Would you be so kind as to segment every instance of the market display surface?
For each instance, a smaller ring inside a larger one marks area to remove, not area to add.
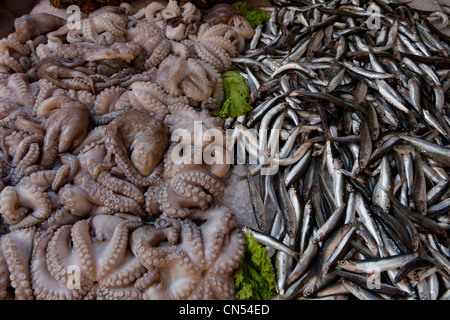
[[[450,120],[449,116],[450,64],[450,38],[447,34],[448,16],[445,12],[421,13],[398,1],[273,1],[270,6],[251,7],[243,1],[206,7],[207,2],[169,2],[152,2],[139,9],[121,0],[104,7],[97,1],[83,1],[80,23],[47,13],[32,13],[15,19],[14,31],[0,41],[0,213],[1,217],[0,260],[0,298],[7,299],[375,299],[448,300],[450,287],[449,214]],[[245,154],[244,173],[251,209],[238,215],[231,204],[217,205],[215,201],[223,196],[238,156]],[[51,1],[52,5],[64,8],[76,1]],[[216,161],[197,160],[198,154],[211,156]]]

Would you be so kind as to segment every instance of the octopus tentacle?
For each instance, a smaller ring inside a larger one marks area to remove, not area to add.
[[[4,218],[5,222],[9,224],[11,229],[15,229],[32,226],[46,219],[51,214],[52,208],[52,204],[50,199],[46,193],[39,187],[35,185],[21,184],[15,187],[9,186],[4,188],[0,195],[0,201],[1,207],[0,212]],[[29,213],[29,209],[33,210]]]
[[[55,151],[62,153],[67,151],[71,148],[75,148],[79,146],[86,136],[88,130],[90,115],[88,108],[84,104],[64,97],[60,102],[64,104],[61,108],[53,110],[46,121],[47,132],[44,138],[44,144],[42,150],[41,166],[50,166],[56,158]]]
[[[90,231],[89,226],[87,220],[81,220],[75,223],[71,229],[71,234],[73,245],[73,252],[77,259],[77,264],[80,268],[85,276],[90,279],[96,280],[97,266],[94,255],[87,254],[90,252],[93,252],[93,246],[94,248],[93,240],[90,235]]]
[[[185,71],[187,64],[187,60],[178,58],[172,55],[165,59],[158,69],[157,78],[158,84],[162,86],[169,95],[176,96],[181,96],[182,94],[181,90],[178,86],[179,82],[183,79],[185,75]]]
[[[97,286],[94,293],[89,293],[96,297],[96,299],[103,300],[142,300],[142,295],[141,291],[131,286],[123,288],[111,288],[103,286]],[[89,300],[93,299],[92,296]]]
[[[79,160],[76,156],[73,155],[68,153],[64,153],[59,156],[59,158],[62,164],[69,167],[69,170],[66,177],[66,182],[71,182],[73,178],[78,170],[80,165]]]
[[[56,191],[58,191],[62,185],[64,185],[65,180],[68,176],[70,172],[70,166],[68,165],[62,165],[57,171],[55,178],[52,184],[52,189]]]
[[[97,280],[104,279],[109,275],[116,265],[121,263],[126,260],[128,238],[129,232],[141,226],[142,222],[139,220],[124,220],[116,217],[119,221],[114,221],[115,217],[101,215],[93,218],[92,223],[92,227],[96,233],[96,239],[102,241],[107,241],[106,247],[103,250],[101,255],[96,258],[99,263],[99,267],[97,271]],[[136,264],[137,260],[127,262],[131,264],[127,266],[121,271],[125,271],[128,267],[132,267],[127,271],[132,271],[131,273],[126,272],[116,279],[109,278],[105,283],[111,282],[115,282],[116,285],[126,280],[125,276],[132,277],[128,279],[130,282],[135,280],[133,273],[139,270],[140,264]],[[107,225],[111,223],[111,227]]]
[[[20,185],[34,185],[42,189],[43,190],[45,190],[51,187],[57,174],[57,170],[39,170],[39,171],[31,173],[31,174],[25,177],[21,180]]]
[[[165,7],[160,3],[156,2],[152,2],[154,3],[150,3],[148,6],[147,5],[143,11],[145,12],[145,18],[150,21],[154,22],[162,19],[162,17],[161,10]]]
[[[48,300],[52,299],[67,300],[79,300],[82,296],[82,292],[74,288],[69,290],[69,286],[63,285],[50,274],[46,256],[48,243],[53,233],[49,232],[39,237],[34,246],[32,258],[30,266],[30,271],[31,281],[35,297],[39,300]]]
[[[88,193],[81,188],[75,185],[69,184],[65,184],[59,191],[58,196],[59,194],[60,203],[64,209],[66,211],[75,216],[80,217],[84,217],[89,215],[95,209],[96,205],[90,197]]]
[[[162,118],[167,114],[167,110],[166,105],[163,101],[166,99],[165,94],[161,88],[152,83],[148,83],[144,84],[139,82],[137,82],[131,85],[131,91],[129,94],[130,100],[133,108],[145,110],[151,113],[160,118]]]
[[[155,47],[151,52],[150,56],[145,60],[144,67],[147,70],[157,66],[168,56],[172,49],[172,47],[171,43],[167,40],[159,37],[157,41],[158,44]]]
[[[2,239],[2,248],[7,264],[10,275],[11,285],[14,289],[15,298],[21,300],[31,300],[34,298],[31,283],[29,268],[30,252],[31,254],[34,239],[35,229],[33,228],[26,228],[28,229],[17,230],[7,234]]]
[[[80,145],[76,148],[74,149],[72,153],[76,155],[80,153],[84,148],[88,148],[87,149],[91,148],[93,144],[96,144],[102,140],[106,131],[106,125],[99,125],[91,130]]]
[[[136,229],[132,234],[131,246],[134,253],[145,267],[150,271],[136,282],[136,286],[143,291],[143,299],[234,299],[234,293],[233,272],[244,258],[244,241],[242,233],[236,228],[236,217],[226,208],[214,207],[204,211],[196,211],[192,216],[203,221],[200,226],[188,218],[181,220],[168,219],[168,221],[176,221],[175,225],[169,222],[166,226],[146,226]],[[167,277],[171,277],[172,281],[167,281]]]
[[[128,212],[140,216],[144,216],[145,213],[137,202],[130,198],[128,198],[118,194],[115,194],[110,190],[103,186],[99,183],[91,179],[84,173],[78,173],[74,178],[74,183],[87,193],[94,203],[101,206],[104,206],[115,212]]]
[[[142,191],[134,185],[124,180],[118,178],[114,176],[109,172],[103,171],[97,176],[97,181],[110,190],[116,193],[118,193],[130,198],[137,202],[138,204],[143,205],[145,201],[144,196]]]
[[[29,147],[29,149],[25,156],[20,160],[14,170],[13,177],[12,175],[11,181],[12,185],[16,185],[24,176],[25,174],[25,169],[29,167],[37,162],[40,155],[40,149],[38,144],[36,143],[31,143]],[[13,162],[15,158],[14,157]]]
[[[81,269],[76,255],[74,252],[74,248],[75,244],[71,240],[72,232],[72,226],[68,225],[64,225],[56,230],[48,242],[47,246],[46,259],[47,269],[51,276],[53,278],[59,282],[63,287],[68,287],[72,276],[68,273],[73,265]],[[81,298],[92,287],[92,283],[86,275],[80,272],[79,277],[79,288],[73,289],[78,293],[73,293]]]
[[[53,95],[64,95],[64,91],[59,88],[51,82],[48,80],[44,79],[40,79],[37,85],[39,90],[35,100],[32,115],[35,116],[37,115],[37,110],[40,105],[47,99],[51,97]]]
[[[104,298],[113,299],[141,299],[141,291],[134,287],[134,282],[144,274],[146,270],[128,248],[129,233],[142,225],[142,220],[125,215],[108,216],[98,215],[91,219],[78,221],[72,226],[61,226],[51,236],[48,242],[45,261],[47,265],[40,264],[37,268],[39,272],[46,274],[57,288],[68,285],[70,280],[69,267],[74,266],[78,268],[80,283],[79,287],[65,293],[76,299],[100,299]],[[41,250],[40,257],[45,253]]]
[[[18,117],[15,122],[15,127],[19,130],[23,131],[31,135],[37,135],[42,137],[41,140],[43,140],[43,136],[45,135],[45,130],[42,125],[33,121],[22,117]],[[36,141],[37,142],[41,144],[42,144],[42,142]]]
[[[42,145],[43,141],[43,136],[39,134],[35,134],[30,136],[26,137],[21,141],[17,147],[14,157],[11,162],[12,166],[17,166],[19,163],[21,159],[23,159],[28,152],[32,144]]]
[[[199,9],[193,4],[189,2],[187,2],[181,6],[182,12],[181,14],[183,19],[186,23],[193,23],[199,21],[200,21],[202,15]]]
[[[120,110],[127,109],[130,107],[128,98],[128,94],[124,94],[127,92],[124,88],[118,87],[113,86],[102,91],[98,94],[95,100],[94,106],[94,110],[96,113],[101,115]]]
[[[176,97],[167,94],[162,87],[155,83],[149,82],[136,82],[131,85],[131,90],[129,93],[130,100],[133,107],[134,108],[145,110],[153,114],[157,117],[162,119],[168,114],[167,106],[171,104],[180,103],[184,103],[188,104],[189,100],[186,96]]]
[[[46,220],[38,224],[39,227],[43,230],[47,230],[48,232],[52,232],[61,226],[66,225],[71,225],[80,219],[76,216],[71,214],[67,211],[61,207],[52,212],[52,213]]]
[[[11,69],[12,70],[15,72],[19,72],[20,73],[25,71],[21,64],[15,59],[6,54],[7,55],[0,56],[0,67],[5,67],[9,68],[7,70]]]
[[[5,257],[3,253],[1,241],[0,239],[0,299],[4,299],[7,298],[8,294],[9,280],[9,272],[7,262]]]
[[[29,81],[28,76],[24,73],[13,73],[9,78],[6,83],[0,86],[0,91],[6,96],[12,97],[14,101],[18,103],[27,107],[34,105],[34,99],[36,95],[36,86],[31,87]]]

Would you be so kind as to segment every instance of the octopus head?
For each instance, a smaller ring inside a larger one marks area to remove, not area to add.
[[[160,135],[160,139],[154,139],[154,133],[150,132],[144,132],[136,138],[131,146],[132,151],[131,154],[131,160],[136,169],[144,176],[149,176],[160,162],[168,146],[168,140],[166,135]]]

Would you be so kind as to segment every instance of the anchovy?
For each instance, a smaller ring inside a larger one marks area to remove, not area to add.
[[[397,268],[410,261],[415,259],[419,257],[419,253],[406,253],[393,256],[386,257],[373,259],[366,259],[358,261],[356,260],[340,260],[338,264],[340,268],[353,272],[360,273],[372,273],[376,272],[378,273],[386,271],[390,269]]]
[[[252,170],[252,175],[260,175],[263,202],[267,210],[267,232],[275,243],[261,241],[275,265],[277,277],[278,299],[322,299],[328,293],[360,299],[438,299],[446,296],[442,283],[448,282],[448,231],[450,220],[446,214],[450,209],[448,185],[450,162],[450,118],[447,112],[450,87],[450,38],[434,27],[440,17],[415,10],[393,0],[368,2],[338,0],[309,4],[291,0],[277,0],[263,9],[270,14],[270,20],[256,29],[249,47],[231,60],[250,84],[252,110],[247,113],[243,123],[232,119],[226,125],[241,129],[230,137],[235,145],[241,131],[256,141],[245,148],[250,157],[255,155],[255,150],[267,152],[255,158],[260,161]],[[383,272],[380,287],[374,288],[367,285],[373,274],[361,270],[370,266]],[[380,25],[370,29],[372,13],[369,3],[379,10]],[[419,275],[402,274],[405,264]],[[293,262],[285,247],[296,253],[298,260]],[[273,203],[273,219],[269,218],[269,202]],[[345,261],[353,271],[346,270],[339,263]],[[428,264],[413,263],[424,259]],[[245,130],[253,129],[253,135]]]
[[[259,191],[247,166],[245,166],[245,169],[249,188],[249,192],[252,206],[254,214],[258,228],[262,231],[266,228],[266,210]]]
[[[282,251],[294,257],[298,257],[299,253],[295,251],[288,246],[282,242],[271,236],[262,233],[250,228],[251,227],[245,226],[241,226],[241,228],[242,232],[247,233],[251,233],[259,243],[275,248],[278,250]]]

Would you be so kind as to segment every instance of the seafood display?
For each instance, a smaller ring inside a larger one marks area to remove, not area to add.
[[[206,5],[208,1],[189,1],[150,2],[140,10],[123,1],[83,1],[85,14],[76,28],[67,20],[45,13],[31,13],[16,19],[14,31],[0,41],[0,219],[0,299],[150,299],[261,299],[273,299],[448,300],[450,284],[450,146],[450,39],[443,29],[448,27],[448,12],[422,13],[397,0],[271,1],[271,6],[260,6],[257,20],[230,4]],[[242,154],[251,207],[245,218],[255,223],[247,226],[231,208],[214,203],[226,190],[225,178]],[[250,236],[252,249],[264,260],[265,280],[272,275],[274,288],[263,295],[237,292],[246,280],[241,268],[248,261]],[[197,161],[198,152],[204,155],[212,149],[216,162]],[[65,6],[75,1],[49,1],[56,6]],[[221,109],[226,99],[233,116]],[[218,133],[209,141],[203,139],[213,132]],[[233,149],[235,159],[226,158]]]
[[[202,22],[202,13],[192,4],[178,5],[174,0],[165,4],[153,2],[136,13],[128,2],[117,6],[104,6],[79,21],[79,28],[71,28],[65,19],[42,13],[25,15],[16,20],[14,32],[0,40],[1,159],[0,214],[2,218],[2,236],[0,242],[0,296],[7,299],[234,299],[233,271],[239,266],[244,254],[244,238],[238,227],[235,214],[228,208],[211,203],[225,191],[223,179],[230,167],[228,163],[176,162],[172,156],[173,149],[182,144],[185,158],[194,158],[194,151],[185,147],[194,145],[198,133],[194,122],[199,123],[204,131],[214,129],[224,135],[223,121],[210,113],[220,108],[223,97],[221,73],[231,68],[231,59],[244,49],[243,44],[254,35],[252,27],[239,15],[230,16],[226,23]],[[173,139],[177,128],[193,132],[192,140]],[[201,152],[211,144],[205,143],[200,146]]]
[[[242,232],[252,234],[264,247],[274,266],[277,294],[274,299],[346,299],[379,300],[389,299],[448,300],[450,279],[449,226],[449,142],[450,135],[449,92],[450,42],[443,30],[449,23],[446,13],[421,14],[398,1],[338,1],[272,1],[273,6],[259,8],[270,14],[270,20],[258,26],[247,50],[232,60],[237,71],[248,81],[252,110],[238,117],[226,119],[225,125],[232,131],[237,149],[247,139],[247,159],[256,159],[247,170],[255,227],[241,226]],[[267,212],[268,206],[274,206],[276,213],[272,220]]]

